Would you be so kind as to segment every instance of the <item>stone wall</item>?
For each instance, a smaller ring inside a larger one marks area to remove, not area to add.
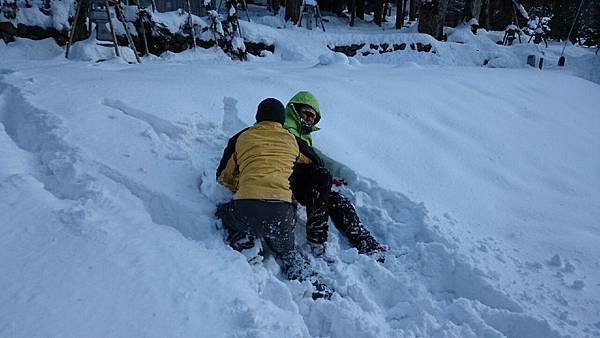
[[[159,55],[167,51],[178,53],[186,50],[192,47],[192,37],[181,32],[173,33],[167,29],[158,25],[146,30],[149,50],[151,54]],[[16,37],[37,40],[50,38],[54,39],[60,46],[64,46],[68,42],[69,31],[60,31],[53,28],[43,28],[36,26],[29,26],[22,24],[17,24],[17,26],[10,22],[0,22],[0,38],[7,42],[12,42]],[[259,42],[245,40],[246,51],[251,54],[257,56],[261,56],[263,51],[267,51],[274,52],[274,46]],[[197,46],[207,49],[215,46],[215,39],[202,39],[197,36],[196,41]],[[136,35],[132,36],[136,49],[140,52],[144,50],[141,32]],[[117,36],[118,44],[126,47],[127,41],[125,35]],[[222,49],[226,47],[219,44]],[[140,29],[139,24],[136,29]]]
[[[332,46],[328,46],[328,48],[335,52],[339,52],[344,54],[349,57],[353,57],[357,55],[368,56],[377,53],[381,54],[398,51],[403,51],[407,49],[407,47],[411,50],[419,52],[427,52],[436,53],[435,49],[433,49],[431,44],[427,43],[426,44],[418,42],[409,44],[401,42],[391,43],[372,44],[360,43],[348,45]]]

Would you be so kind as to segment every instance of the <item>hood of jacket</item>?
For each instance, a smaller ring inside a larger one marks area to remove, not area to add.
[[[298,112],[294,108],[294,104],[303,104],[308,105],[314,109],[317,115],[321,118],[322,114],[320,110],[319,103],[315,96],[311,93],[307,91],[300,91],[292,97],[285,107],[285,117],[284,128],[296,136],[302,139],[312,146],[312,141],[310,133],[302,133],[300,119]],[[319,128],[313,125],[311,132],[319,130]]]

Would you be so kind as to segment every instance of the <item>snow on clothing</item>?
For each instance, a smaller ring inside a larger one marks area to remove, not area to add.
[[[348,239],[351,244],[357,248],[360,253],[369,253],[382,250],[381,246],[365,227],[360,220],[355,209],[349,200],[339,193],[331,190],[332,177],[327,169],[323,167],[324,161],[319,158],[318,162],[314,162],[310,165],[298,164],[294,167],[294,171],[291,180],[292,189],[295,199],[307,208],[307,238],[310,243],[323,244],[327,242],[328,236],[328,227],[327,218],[331,217],[335,225]],[[301,91],[292,97],[286,106],[284,127],[293,134],[305,141],[312,147],[312,140],[309,132],[319,130],[315,125],[308,132],[303,129],[300,117],[296,109],[296,105],[309,105],[320,118],[321,113],[318,101],[312,93],[305,91]]]
[[[295,207],[288,202],[247,199],[242,200],[234,200],[219,207],[218,213],[228,231],[228,241],[235,250],[239,251],[252,248],[257,238],[260,237],[264,238],[267,245],[278,255],[283,256],[287,254],[294,249],[294,243]]]
[[[328,234],[328,208],[331,191],[331,176],[328,170],[321,166],[313,165],[299,164],[294,167],[294,171],[290,181],[292,189],[295,198],[298,202],[306,207],[307,213],[306,232],[308,241],[312,243],[322,244],[327,242]]]
[[[311,266],[307,258],[295,249],[295,242],[294,235],[296,208],[293,204],[287,202],[262,200],[249,200],[233,200],[227,203],[219,205],[217,209],[217,215],[222,221],[225,228],[228,232],[227,241],[233,249],[241,252],[247,249],[252,249],[260,238],[264,239],[265,244],[272,250],[281,261],[282,269],[289,280],[309,280],[315,288],[312,298],[329,298],[333,292],[328,286],[320,282],[317,274]]]
[[[292,197],[289,180],[295,163],[311,163],[310,159],[300,152],[299,141],[282,127],[280,123],[271,121],[262,121],[249,128],[245,129],[230,139],[226,148],[217,172],[217,180],[234,192],[234,199],[254,199],[277,200],[291,203]]]
[[[284,109],[281,103],[273,99],[268,99],[261,102],[256,116],[257,122],[254,126],[244,129],[229,140],[216,174],[217,180],[235,193],[234,199],[228,203],[218,205],[217,214],[228,231],[228,241],[234,249],[240,251],[253,248],[258,237],[262,238],[281,260],[283,269],[289,279],[310,280],[315,288],[312,298],[330,297],[332,292],[327,286],[319,282],[315,273],[307,259],[295,249],[294,233],[296,209],[291,202],[291,190],[289,180],[294,164],[319,162],[320,160],[307,143],[291,134],[282,127],[284,120]]]
[[[253,248],[259,238],[263,238],[265,242],[281,260],[282,268],[289,280],[311,280],[319,293],[324,288],[328,288],[317,280],[317,275],[307,258],[295,249],[294,231],[296,208],[290,203],[278,201],[252,200],[233,200],[228,203],[220,205],[217,212],[228,232],[227,240],[234,250],[241,251]]]
[[[351,244],[361,253],[370,253],[378,250],[379,244],[361,222],[354,207],[349,200],[339,193],[331,190],[332,180],[329,171],[325,168],[312,165],[299,164],[295,166],[291,181],[292,189],[295,199],[307,208],[307,240],[312,243],[321,244],[326,243],[328,238],[328,225],[327,220],[329,216],[335,225],[348,239]]]

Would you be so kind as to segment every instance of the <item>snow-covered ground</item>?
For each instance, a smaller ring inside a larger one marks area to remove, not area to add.
[[[51,41],[0,43],[0,300],[0,337],[318,337],[519,337],[600,336],[600,145],[599,85],[584,79],[598,81],[599,57],[586,49],[568,48],[567,69],[554,68],[561,47],[553,44],[545,53],[547,70],[527,69],[524,58],[532,46],[501,47],[486,41],[486,35],[460,43],[433,43],[438,53],[405,52],[353,58],[327,53],[324,42],[349,41],[359,35],[371,40],[424,38],[414,33],[400,34],[358,26],[356,36],[334,26],[329,33],[292,28],[276,29],[276,18],[264,17],[243,25],[245,33],[261,35],[275,43],[276,53],[240,64],[211,49],[147,58],[138,66],[115,59],[100,63],[64,60],[62,50]],[[351,183],[341,191],[352,199],[369,230],[392,248],[384,265],[356,253],[334,229],[329,247],[335,263],[314,262],[337,293],[331,301],[313,301],[302,284],[285,280],[272,257],[256,268],[225,244],[214,213],[215,204],[229,196],[214,180],[214,172],[228,136],[252,122],[257,103],[269,96],[285,101],[299,90],[310,90],[319,97],[324,115],[314,139],[316,147],[340,163],[335,173]],[[500,60],[497,68],[481,67],[479,50]]]

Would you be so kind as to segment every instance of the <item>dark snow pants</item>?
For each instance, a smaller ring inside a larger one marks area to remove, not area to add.
[[[358,249],[360,253],[371,251],[378,243],[361,222],[355,209],[349,200],[339,193],[331,190],[332,184],[332,177],[326,168],[310,165],[299,164],[294,167],[294,171],[290,180],[294,198],[307,209],[307,238],[310,242],[322,244],[326,242],[328,237],[328,217],[330,217],[339,231],[344,234],[352,245]]]
[[[316,273],[312,268],[308,259],[295,249],[294,233],[296,208],[290,203],[279,201],[255,200],[232,200],[231,202],[219,205],[217,211],[217,215],[222,221],[228,232],[227,241],[233,249],[240,251],[254,247],[255,241],[262,237],[269,246],[281,260],[282,267],[288,279],[297,279],[301,281],[308,279],[315,278]]]
[[[294,249],[295,207],[290,203],[281,201],[255,200],[246,199],[244,200],[233,200],[229,203],[223,204],[218,207],[217,215],[221,218],[224,226],[228,231],[228,242],[235,250],[242,251],[242,250],[252,248],[256,239],[260,237],[264,238],[267,245],[278,255],[284,256]]]

